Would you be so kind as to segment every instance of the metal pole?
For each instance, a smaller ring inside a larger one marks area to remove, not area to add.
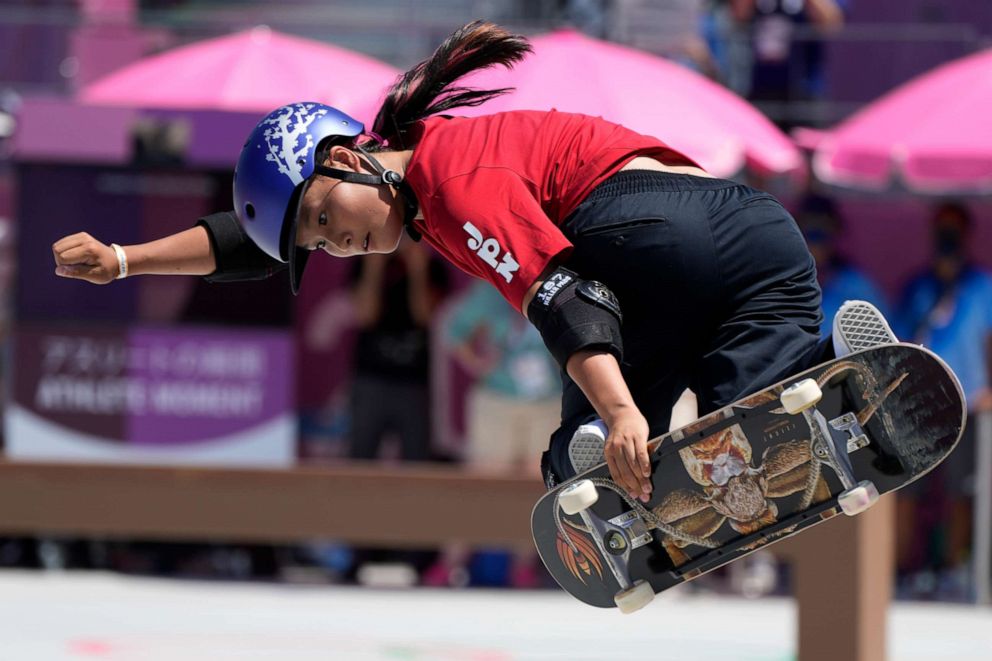
[[[992,411],[984,411],[974,415],[976,426],[976,460],[973,529],[974,533],[973,554],[974,583],[976,592],[976,601],[980,604],[992,604],[992,526]]]

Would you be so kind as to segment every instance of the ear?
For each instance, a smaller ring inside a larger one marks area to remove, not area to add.
[[[328,163],[330,167],[358,172],[361,171],[361,162],[355,152],[341,145],[336,145],[330,148],[328,159]]]

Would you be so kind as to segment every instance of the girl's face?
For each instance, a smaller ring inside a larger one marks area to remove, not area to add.
[[[306,185],[299,211],[296,243],[298,247],[313,250],[322,250],[336,257],[348,257],[368,253],[391,253],[397,248],[403,231],[403,210],[396,192],[390,187],[353,183],[318,175]],[[358,172],[368,172],[355,152],[343,147],[336,146],[331,149],[327,165],[333,168]]]

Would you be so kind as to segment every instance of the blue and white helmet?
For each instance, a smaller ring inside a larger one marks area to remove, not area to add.
[[[363,124],[335,108],[315,102],[302,102],[285,105],[273,111],[260,121],[248,137],[242,149],[235,171],[233,192],[236,215],[242,227],[254,243],[267,254],[278,261],[289,264],[292,291],[296,293],[309,252],[295,248],[298,207],[306,181],[315,173],[315,156],[318,145],[327,138],[336,137],[355,138],[364,132]]]

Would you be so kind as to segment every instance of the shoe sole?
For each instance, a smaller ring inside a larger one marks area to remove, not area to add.
[[[579,474],[601,464],[605,461],[604,453],[605,437],[601,428],[594,424],[580,426],[569,443],[568,453],[574,472]]]
[[[845,302],[841,307],[834,320],[833,329],[834,336],[839,338],[849,353],[885,344],[897,343],[898,339],[892,331],[884,317],[873,305],[859,301],[854,302]]]

